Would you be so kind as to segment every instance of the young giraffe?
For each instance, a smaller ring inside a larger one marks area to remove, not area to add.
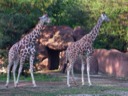
[[[32,79],[33,86],[36,87],[36,85],[33,73],[33,64],[35,52],[36,51],[35,48],[35,43],[37,38],[39,37],[40,33],[43,29],[44,22],[45,23],[50,23],[50,19],[47,15],[46,13],[45,15],[44,15],[41,17],[39,17],[40,20],[39,21],[35,28],[28,34],[22,38],[19,42],[16,43],[10,48],[8,56],[8,61],[9,63],[7,71],[7,78],[6,85],[4,86],[8,87],[9,81],[10,76],[9,75],[12,64],[13,66],[13,74],[14,82],[14,86],[17,87],[19,80],[19,79],[23,66],[24,63],[26,58],[29,58],[30,67],[30,71]],[[18,63],[20,60],[20,66],[18,71],[17,82],[16,79],[15,72],[18,65]]]
[[[70,80],[69,76],[70,78],[70,71],[71,71],[73,79],[74,80],[73,66],[75,61],[77,57],[80,57],[82,64],[81,68],[82,78],[82,85],[86,84],[84,82],[84,63],[85,65],[84,59],[86,59],[87,65],[87,73],[89,86],[93,84],[91,84],[90,76],[90,72],[89,74],[90,69],[90,65],[89,63],[91,56],[93,52],[93,45],[92,47],[93,42],[96,38],[99,32],[100,27],[103,21],[109,21],[109,19],[106,15],[105,13],[104,14],[103,12],[98,20],[97,24],[96,24],[89,34],[85,35],[84,37],[77,41],[73,43],[67,48],[66,53],[66,63],[68,59],[69,62],[67,68],[67,83],[68,87],[70,87],[69,78]]]

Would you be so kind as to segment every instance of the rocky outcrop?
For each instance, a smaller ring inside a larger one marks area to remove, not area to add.
[[[108,74],[112,76],[119,77],[127,77],[128,75],[128,55],[117,50],[113,49],[109,50],[103,49],[97,49],[96,51],[95,49],[94,56],[97,58],[98,62],[99,71],[103,73]]]
[[[67,26],[46,26],[44,30],[42,31],[41,36],[39,40],[40,45],[42,45],[51,49],[56,50],[60,50],[58,51],[65,50],[66,49],[69,44],[70,46],[70,43],[74,41],[72,35],[73,29]]]
[[[37,50],[38,55],[37,56],[38,63],[36,64],[36,68],[37,70],[48,69],[52,70],[54,69],[58,69],[60,61],[60,52],[66,50],[66,49],[71,42],[74,42],[73,35],[72,36],[73,29],[67,26],[46,26],[45,25],[44,30],[42,30],[40,38],[36,41],[38,41]]]

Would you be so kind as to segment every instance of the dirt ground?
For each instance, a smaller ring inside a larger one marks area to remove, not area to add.
[[[87,76],[85,76],[85,81],[86,83],[84,87],[81,86],[81,79],[80,74],[75,74],[75,78],[77,82],[78,86],[74,85],[74,83],[71,83],[71,87],[69,88],[67,87],[66,82],[66,74],[58,73],[50,73],[51,75],[58,76],[64,79],[60,80],[62,81],[57,81],[51,82],[53,81],[48,82],[46,81],[44,82],[40,81],[36,81],[37,85],[37,87],[35,88],[32,87],[32,82],[20,81],[18,88],[14,88],[13,82],[10,83],[8,88],[7,88],[4,86],[5,82],[0,82],[0,96],[128,96],[128,80],[120,79],[114,79],[116,78],[100,75],[91,75],[92,87],[89,87],[87,81]],[[78,92],[74,92],[74,90],[76,91]],[[81,91],[83,90],[85,90],[86,91]],[[78,91],[79,89],[80,91]],[[98,88],[100,89],[97,89]]]

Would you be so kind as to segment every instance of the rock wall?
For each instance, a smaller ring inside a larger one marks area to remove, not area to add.
[[[127,77],[128,75],[128,55],[117,50],[113,49],[109,50],[103,49],[98,49],[96,50],[95,50],[93,55],[97,58],[98,62],[99,72],[100,72],[111,75],[111,76],[120,77]]]

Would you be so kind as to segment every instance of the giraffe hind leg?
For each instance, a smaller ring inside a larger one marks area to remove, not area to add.
[[[34,87],[38,86],[36,85],[33,73],[33,64],[34,56],[31,55],[30,58],[30,71],[32,80],[33,86]]]
[[[82,63],[81,72],[82,78],[81,76],[82,84],[83,85],[85,85],[84,76],[84,63]]]
[[[85,64],[84,59],[85,61],[85,56],[84,55],[80,55],[81,63],[81,77],[82,85],[85,85],[84,76]]]
[[[90,60],[91,56],[90,56],[88,57],[87,58],[87,73],[89,86],[93,85],[92,84],[90,78]]]
[[[69,65],[67,69],[67,86],[70,87],[70,82],[69,81],[70,77],[70,73],[72,65]]]
[[[7,69],[7,78],[6,82],[5,87],[8,87],[10,76],[11,67],[13,64],[12,60],[11,62],[9,62]]]
[[[18,74],[16,82],[16,86],[14,87],[17,87],[19,82],[20,75],[23,67],[23,63],[25,62],[25,58],[21,58],[20,60],[20,64],[18,72]]]

